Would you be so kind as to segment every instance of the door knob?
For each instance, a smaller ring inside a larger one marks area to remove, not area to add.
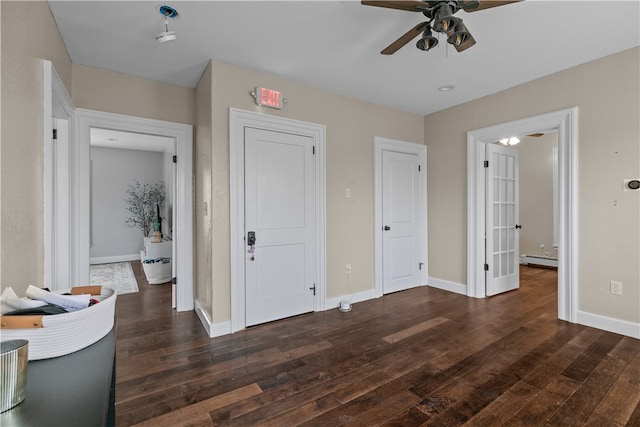
[[[515,229],[521,229],[522,227],[522,225],[516,224],[515,227]]]
[[[389,231],[390,230],[390,226],[384,226],[384,231]]]

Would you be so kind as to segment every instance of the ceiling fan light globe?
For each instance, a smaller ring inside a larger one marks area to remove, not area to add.
[[[417,41],[416,46],[419,49],[424,51],[428,51],[434,47],[438,44],[438,39],[432,36],[428,36],[422,38]]]
[[[453,16],[448,16],[434,21],[433,27],[434,31],[440,32],[444,33],[455,27],[459,23],[460,19]]]
[[[470,33],[466,29],[462,22],[461,22],[456,25],[455,30],[452,34],[448,37],[447,42],[455,46],[459,46],[470,38]]]
[[[453,11],[451,7],[444,3],[436,12],[435,17],[433,24],[433,30],[435,31],[444,33],[455,27],[461,20],[458,18],[453,16]]]

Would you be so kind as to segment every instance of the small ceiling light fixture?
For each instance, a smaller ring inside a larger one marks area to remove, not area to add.
[[[499,140],[500,143],[506,146],[508,145],[512,146],[518,144],[520,141],[520,139],[516,137],[511,137],[509,138],[504,138]]]
[[[165,31],[155,36],[155,38],[158,42],[163,43],[175,40],[177,38],[174,31],[168,31],[168,23],[169,19],[173,19],[179,16],[178,10],[170,6],[164,5],[159,8],[159,13],[164,16]]]
[[[443,85],[445,86],[440,86],[438,89],[439,91],[444,92],[453,90],[456,87],[453,85]]]

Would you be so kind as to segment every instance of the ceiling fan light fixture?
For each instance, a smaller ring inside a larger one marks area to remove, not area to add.
[[[455,27],[454,31],[447,40],[447,42],[455,46],[459,46],[463,43],[470,38],[470,33],[466,29],[461,19]]]
[[[434,31],[445,33],[456,26],[461,20],[453,16],[454,11],[448,4],[444,4],[436,11],[435,18],[433,23],[433,27]]]
[[[424,32],[422,38],[417,41],[416,46],[419,50],[428,51],[434,47],[438,44],[438,39],[432,35],[431,29],[427,26]]]

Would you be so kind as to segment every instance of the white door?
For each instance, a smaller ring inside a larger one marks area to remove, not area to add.
[[[250,326],[313,311],[315,299],[314,271],[314,232],[315,228],[313,139],[309,137],[259,129],[245,128],[245,309],[246,325]],[[256,239],[252,246],[248,239],[250,231]]]
[[[420,271],[423,267],[420,250],[421,246],[419,230],[420,206],[419,182],[420,176],[418,155],[388,151],[384,150],[382,154],[382,210],[383,236],[382,241],[383,265],[382,269],[383,285],[383,294],[394,292],[422,285],[422,276]]]
[[[519,260],[518,256],[519,246],[519,211],[518,150],[497,144],[487,144],[487,153],[488,165],[486,169],[487,208],[486,217],[486,295],[489,296],[519,288]]]

